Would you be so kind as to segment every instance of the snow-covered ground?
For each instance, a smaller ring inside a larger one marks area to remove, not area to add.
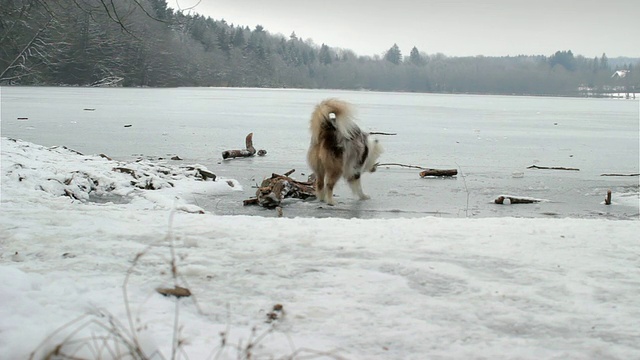
[[[203,194],[220,196],[243,189],[232,179],[202,180],[202,166],[169,161],[124,163],[97,156],[85,156],[63,148],[52,148],[1,138],[0,284],[0,359],[41,358],[50,352],[85,358],[121,358],[131,344],[150,358],[173,358],[172,350],[178,342],[175,359],[241,358],[249,353],[258,358],[436,359],[640,359],[640,221],[618,221],[594,219],[529,219],[515,218],[447,219],[439,218],[362,220],[225,216],[205,212],[185,200]],[[193,295],[179,300],[156,293],[157,288],[177,285],[188,288]],[[176,280],[172,275],[172,263],[176,263]]]

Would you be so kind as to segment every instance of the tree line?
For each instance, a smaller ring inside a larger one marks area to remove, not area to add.
[[[640,88],[640,76],[635,74],[635,69],[640,69],[640,59],[631,59],[623,64],[610,59],[603,53],[601,57],[587,58],[562,49],[551,55],[494,57],[449,57],[442,54],[428,54],[414,47],[405,57],[396,43],[380,56],[359,56],[352,51],[301,39],[294,33],[287,37],[270,33],[260,25],[253,27],[239,26],[186,11],[173,11],[165,0],[0,0],[0,85],[146,86],[153,87],[201,86],[320,88],[390,91],[554,95],[600,94],[615,91],[635,91]]]

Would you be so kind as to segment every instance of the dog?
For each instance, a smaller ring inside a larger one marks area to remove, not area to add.
[[[361,130],[355,121],[352,110],[352,106],[347,102],[337,99],[327,99],[318,104],[312,114],[310,122],[311,140],[307,156],[308,163],[316,176],[315,189],[317,199],[331,205],[335,205],[333,194],[334,187],[340,177],[344,177],[352,190],[362,201],[371,198],[363,192],[360,177],[365,172],[375,172],[377,160],[383,151],[379,141],[368,133]]]

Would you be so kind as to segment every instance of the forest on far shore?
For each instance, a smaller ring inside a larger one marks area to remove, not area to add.
[[[151,87],[184,87],[189,86],[354,89],[382,91],[577,96],[605,96],[610,93],[634,93],[640,91],[639,58],[607,58],[605,52],[599,57],[587,58],[564,48],[552,54],[497,57],[451,57],[414,47],[409,54],[402,54],[398,46],[393,44],[379,56],[360,56],[352,51],[298,38],[295,33],[289,35],[273,34],[261,26],[239,26],[186,11],[175,11],[167,6],[166,0],[0,0],[0,85],[53,85]]]

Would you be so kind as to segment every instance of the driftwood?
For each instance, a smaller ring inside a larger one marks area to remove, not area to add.
[[[282,175],[273,173],[271,177],[264,180],[256,192],[256,197],[243,201],[243,205],[259,205],[268,208],[277,208],[285,198],[291,198],[306,199],[315,196],[314,184],[311,182],[303,182],[295,180],[289,177],[295,170],[291,170]]]
[[[420,171],[420,175],[422,178],[430,176],[445,177],[449,177],[456,176],[458,172],[457,169],[428,169],[421,172]]]
[[[169,296],[173,296],[177,298],[186,297],[192,296],[191,295],[191,291],[187,288],[182,287],[178,286],[173,287],[175,288],[157,288],[156,291],[161,294],[168,297]]]
[[[215,181],[217,177],[215,174],[203,169],[189,166],[185,169],[189,170],[193,170],[197,171],[197,173],[196,177],[201,177],[203,181],[208,181],[206,180],[210,179],[213,181]]]
[[[540,202],[542,200],[527,198],[523,198],[508,196],[500,196],[493,201],[497,204],[505,204],[505,200],[509,200],[508,204],[528,204]]]
[[[629,177],[636,176],[640,176],[640,173],[623,174],[613,173],[605,173],[607,174],[602,174],[599,176],[604,176],[619,177],[623,177],[627,176]]]
[[[396,166],[400,167],[413,168],[423,170],[430,170],[427,168],[423,167],[414,165],[410,165],[398,163],[378,163],[374,166],[378,167],[383,166]]]
[[[608,189],[607,194],[605,198],[605,205],[611,205],[611,197],[612,193],[610,189],[609,191]]]
[[[258,150],[257,152],[253,145],[252,136],[253,138],[253,133],[249,133],[245,139],[245,149],[237,150],[227,150],[222,152],[223,159],[227,159],[231,158],[231,159],[239,157],[253,157],[256,153],[260,156],[263,156],[267,154],[266,150]]]
[[[449,177],[457,175],[457,169],[433,169],[414,165],[410,165],[398,163],[378,163],[375,167],[386,166],[396,166],[409,168],[413,168],[423,170],[420,174],[421,177],[433,176],[442,177]]]
[[[249,199],[243,200],[243,204],[244,206],[251,205],[259,205],[258,198],[251,198]]]
[[[370,135],[383,135],[394,136],[398,134],[396,133],[380,132],[369,132]]]
[[[252,138],[254,133],[249,133],[245,139],[246,148],[241,150],[228,150],[223,152],[222,155],[223,159],[233,158],[240,157],[249,157],[253,156],[256,152],[256,150],[253,145]]]
[[[556,170],[560,170],[577,171],[581,171],[577,168],[558,167],[548,167],[533,165],[530,166],[526,168],[529,169],[537,169]]]

